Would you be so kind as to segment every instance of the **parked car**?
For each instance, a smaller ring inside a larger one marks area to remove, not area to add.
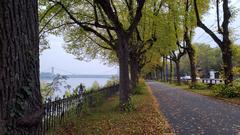
[[[191,76],[185,76],[181,77],[181,80],[190,80],[191,78]]]
[[[182,79],[180,80],[191,80],[191,76],[184,76],[180,78]],[[200,80],[200,77],[196,77],[197,80]]]

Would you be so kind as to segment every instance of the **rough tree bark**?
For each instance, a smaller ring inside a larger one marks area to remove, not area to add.
[[[1,0],[0,5],[0,74],[0,121],[1,125],[0,134],[21,135],[32,135],[37,134],[37,129],[41,122],[41,117],[43,113],[42,106],[41,96],[40,92],[39,73],[39,46],[38,13],[38,7],[37,0]]]

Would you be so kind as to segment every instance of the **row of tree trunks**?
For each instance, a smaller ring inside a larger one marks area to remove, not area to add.
[[[170,66],[168,70],[170,70],[170,73],[168,75],[170,76],[168,76],[170,84],[172,81],[173,83],[174,73],[176,76],[178,84],[182,83],[179,81],[181,81],[180,78],[180,63],[178,60],[177,62],[173,61],[171,62],[171,59],[170,61]],[[166,72],[164,71],[167,71],[166,66],[164,68],[162,67],[155,68],[153,71],[146,76],[147,78],[160,80],[164,81],[164,78],[166,78]],[[173,64],[172,62],[174,62],[175,63],[175,67],[174,68]]]
[[[33,135],[37,134],[37,130],[41,122],[41,117],[43,112],[42,108],[42,104],[40,91],[39,72],[39,52],[38,9],[38,5],[37,0],[1,0],[0,5],[0,121],[1,125],[0,134],[19,135]]]

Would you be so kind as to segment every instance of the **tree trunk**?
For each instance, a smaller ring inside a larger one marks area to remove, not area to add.
[[[166,56],[165,59],[166,63],[165,61],[166,67],[165,71],[166,69],[165,73],[167,74],[165,74],[166,78],[166,82],[170,81],[169,80],[169,71],[167,58]]]
[[[225,45],[224,49],[222,49],[222,57],[223,61],[224,77],[224,81],[226,85],[231,84],[233,80],[233,76],[232,69],[233,68],[232,61],[232,53],[231,46],[229,45]]]
[[[169,78],[170,83],[172,83],[173,77],[173,69],[172,60],[170,58],[170,78],[169,76],[170,80]]]
[[[188,51],[189,60],[190,62],[191,76],[191,87],[195,87],[196,81],[197,81],[196,78],[197,74],[196,73],[196,63],[195,54],[195,50],[191,47],[189,46],[187,51]]]
[[[139,70],[137,61],[133,58],[131,58],[130,61],[130,69],[131,81],[131,85],[132,87],[130,88],[135,89],[139,81]]]
[[[163,80],[163,69],[161,68],[159,70],[160,74],[160,78],[162,82]]]
[[[166,66],[165,61],[165,57],[163,55],[163,61],[162,65],[163,69],[162,67],[163,80],[165,83],[166,79],[166,75],[165,77],[166,72],[165,67]]]
[[[10,0],[1,0],[0,9],[0,78],[0,121],[1,125],[0,133],[5,134],[16,135],[37,134],[37,130],[40,125],[41,121],[41,117],[43,113],[42,107],[42,103],[40,91],[39,72],[39,47],[38,14],[38,9],[37,0],[16,0],[18,1]]]
[[[175,61],[176,66],[176,70],[177,82],[179,86],[181,84],[180,71],[180,62],[179,61]]]
[[[120,96],[120,111],[125,111],[126,109],[130,103],[130,87],[129,70],[128,63],[129,57],[128,46],[128,42],[124,36],[124,35],[120,34],[122,35],[118,35],[118,50],[119,68],[119,72],[120,78],[119,82]]]

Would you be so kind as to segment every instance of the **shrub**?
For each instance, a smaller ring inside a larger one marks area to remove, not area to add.
[[[81,107],[77,109],[80,109],[80,112],[84,114],[89,114],[90,110],[89,109],[89,103],[87,98],[83,97],[83,99],[82,103],[80,103],[78,107]]]
[[[240,88],[240,79],[235,79],[237,80],[233,81],[233,85],[236,87]]]
[[[203,83],[196,83],[194,89],[200,90],[204,90],[208,88],[208,85]]]
[[[94,81],[90,89],[92,91],[96,91],[100,89],[100,84],[96,81]]]
[[[103,94],[98,92],[94,92],[92,93],[88,96],[92,98],[88,99],[92,101],[89,101],[89,102],[90,107],[95,107],[99,105],[103,102]]]
[[[240,96],[239,94],[239,90],[236,86],[232,85],[233,86],[229,85],[220,84],[213,86],[212,85],[213,92],[215,95],[216,96],[228,98],[232,98]]]
[[[117,78],[113,76],[110,80],[108,80],[106,84],[105,83],[104,87],[108,87],[118,84],[119,82],[118,78]]]
[[[136,87],[135,89],[134,87],[132,94],[135,95],[139,95],[144,94],[144,90],[146,89],[146,85],[144,81],[140,80]]]

